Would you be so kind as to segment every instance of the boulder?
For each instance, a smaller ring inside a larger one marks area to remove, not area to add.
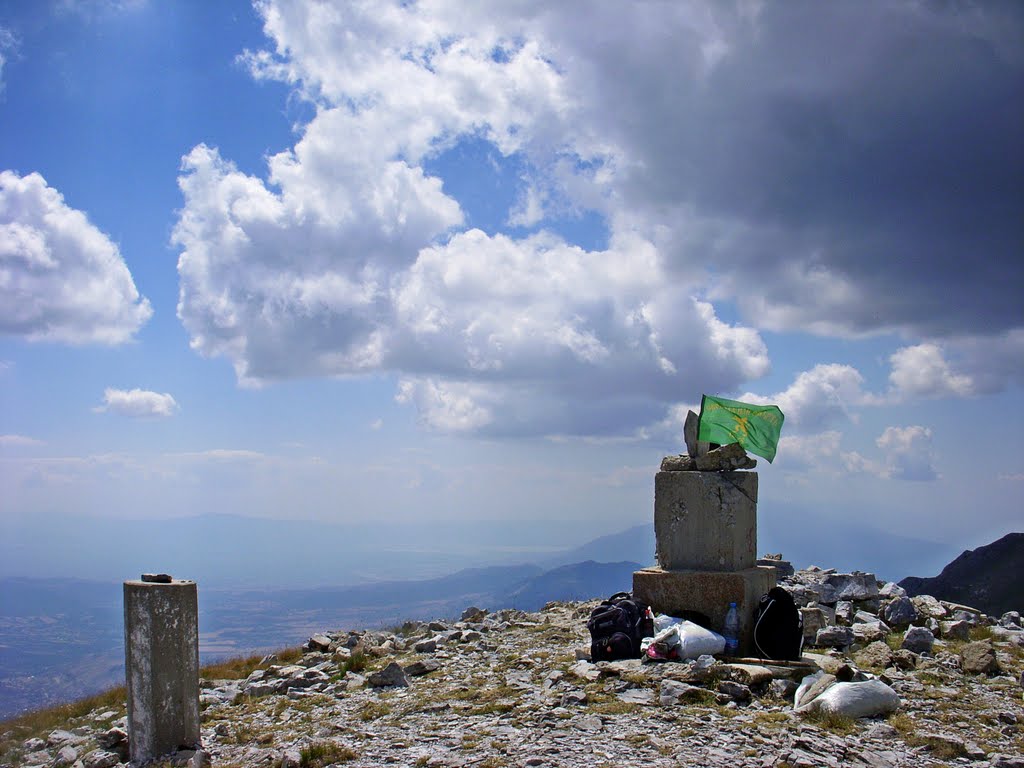
[[[308,640],[307,647],[311,650],[325,652],[329,651],[332,643],[331,638],[323,634],[315,634]]]
[[[836,603],[834,614],[836,623],[842,625],[847,626],[853,623],[856,610],[852,602],[843,600]]]
[[[830,626],[819,630],[816,636],[814,644],[818,646],[825,646],[837,648],[845,648],[852,644],[854,640],[853,630],[849,627],[837,626]]]
[[[112,752],[101,749],[89,751],[82,759],[83,768],[112,768],[121,764],[121,759],[117,753]]]
[[[592,682],[598,680],[601,676],[601,670],[588,661],[581,660],[569,668],[569,673],[587,682]]]
[[[961,666],[964,672],[972,674],[991,674],[998,673],[1000,669],[993,645],[990,641],[980,641],[967,644],[961,651]]]
[[[961,609],[957,609],[950,612],[952,620],[957,621],[962,621],[966,622],[972,626],[981,626],[984,622],[981,614],[971,611]]]
[[[767,554],[755,561],[757,566],[767,566],[776,568],[776,576],[778,580],[785,579],[795,574],[795,570],[791,563],[783,559],[781,554]]]
[[[750,689],[747,685],[730,680],[725,680],[720,682],[717,689],[719,693],[725,694],[738,703],[742,703],[749,702],[752,697],[752,693]]]
[[[409,687],[409,680],[404,669],[397,662],[391,662],[384,669],[369,675],[366,679],[367,684],[373,687],[388,687],[392,686]]]
[[[834,623],[829,621],[827,615],[820,606],[800,608],[799,610],[803,619],[803,632],[806,644],[815,642],[818,631]]]
[[[851,628],[854,636],[857,642],[866,643],[870,643],[883,640],[891,631],[883,622],[877,621],[862,623],[855,623]]]
[[[957,640],[964,641],[969,640],[971,626],[968,622],[962,621],[943,621],[939,623],[941,637],[948,640]]]
[[[463,611],[461,615],[461,621],[466,622],[478,622],[483,620],[487,615],[487,611],[475,606],[470,606]]]
[[[879,596],[884,598],[901,597],[907,596],[907,593],[905,589],[894,582],[886,582],[879,590]]]
[[[820,590],[804,584],[795,584],[787,587],[797,607],[811,606],[812,607],[819,604]]]
[[[706,695],[706,689],[671,679],[666,679],[661,682],[659,693],[659,700],[662,706],[670,706],[682,703],[690,703],[702,701]]]
[[[944,619],[949,615],[947,611],[937,599],[929,595],[919,595],[911,598],[915,608],[919,615],[919,620],[930,618],[938,620]]]
[[[404,669],[405,673],[410,676],[421,676],[437,670],[440,666],[438,662],[431,659],[425,659],[416,661],[408,665]]]
[[[1021,615],[1018,611],[1010,611],[1003,614],[999,619],[998,624],[1003,627],[1010,628],[1020,628],[1024,627]]]
[[[112,727],[96,738],[98,745],[103,748],[108,750],[113,749],[119,745],[128,741],[128,733],[122,728]]]
[[[871,643],[855,654],[854,660],[858,666],[871,668],[884,669],[894,664],[893,650],[884,642],[880,641],[876,641]]]
[[[877,580],[873,574],[856,571],[849,574],[833,574],[827,577],[826,581],[835,591],[835,600],[864,601],[877,598],[878,594]]]
[[[931,652],[935,638],[931,631],[923,627],[909,627],[905,633],[901,646],[901,648],[918,654]]]
[[[910,670],[916,667],[918,659],[917,655],[910,651],[905,649],[899,649],[893,652],[893,662],[896,667],[902,670]]]
[[[903,628],[918,620],[918,613],[911,599],[905,596],[895,596],[882,606],[880,618],[892,627]]]

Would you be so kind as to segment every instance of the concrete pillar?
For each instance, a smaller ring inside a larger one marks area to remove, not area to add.
[[[740,617],[739,654],[746,655],[753,652],[752,631],[753,611],[760,597],[776,584],[775,569],[756,566],[758,475],[753,471],[659,471],[655,477],[655,525],[657,566],[633,573],[633,593],[636,598],[650,605],[657,612],[678,616],[690,616],[721,633],[729,603],[736,601]]]
[[[124,614],[129,743],[131,761],[139,764],[183,748],[195,749],[200,745],[198,623],[197,585],[194,581],[176,580],[166,577],[161,581],[138,580],[124,582]]]
[[[756,516],[757,510],[758,476],[756,472],[736,471],[716,472],[682,471],[657,472],[655,479],[655,522],[657,564],[666,570],[686,570],[736,572],[754,567],[756,560],[757,533]]]

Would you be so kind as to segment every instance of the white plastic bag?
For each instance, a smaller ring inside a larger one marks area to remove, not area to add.
[[[811,702],[810,707],[827,713],[840,715],[852,718],[871,717],[890,714],[900,708],[901,702],[897,693],[890,687],[878,679],[859,682],[840,682],[833,685]]]
[[[658,644],[667,650],[675,647],[679,645],[681,641],[679,634],[679,624],[671,624],[657,632],[653,639],[652,644]]]
[[[820,671],[803,679],[794,696],[794,710],[800,712],[821,711],[853,718],[870,717],[885,715],[895,711],[902,705],[899,697],[891,687],[876,679],[858,682],[834,682],[834,676]],[[828,686],[822,691],[818,692],[813,689],[822,687],[814,685],[820,682]]]
[[[654,617],[654,627],[656,633],[668,628],[683,621],[682,619],[663,614],[659,614]]]
[[[819,671],[804,677],[801,681],[795,693],[793,706],[795,710],[800,710],[806,707],[814,699],[807,699],[807,696],[813,686],[821,680],[826,674],[823,670]]]
[[[683,620],[674,626],[680,640],[678,650],[679,655],[681,659],[695,659],[703,655],[717,655],[723,653],[725,646],[725,641],[724,637],[693,622]]]

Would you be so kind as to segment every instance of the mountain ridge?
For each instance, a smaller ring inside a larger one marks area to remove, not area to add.
[[[898,583],[911,595],[928,594],[941,599],[973,606],[993,615],[1024,608],[1024,533],[1014,531],[989,544],[965,551],[944,567],[937,577],[906,577]]]

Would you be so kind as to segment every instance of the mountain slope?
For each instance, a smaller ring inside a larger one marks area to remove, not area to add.
[[[613,563],[627,561],[649,565],[654,564],[655,536],[653,522],[632,527],[619,532],[597,538],[540,562],[543,567],[550,569],[565,565],[592,561],[600,563]]]
[[[591,560],[552,569],[527,580],[506,595],[500,604],[529,611],[540,610],[548,601],[582,601],[599,597],[603,598],[619,591],[628,591],[632,589],[632,573],[642,567],[634,562],[597,563]]]
[[[988,614],[998,616],[1007,611],[1024,609],[1024,533],[1009,534],[990,544],[964,552],[944,568],[938,576],[929,578],[907,577],[898,583],[911,595],[928,594],[943,599],[976,607]]]

